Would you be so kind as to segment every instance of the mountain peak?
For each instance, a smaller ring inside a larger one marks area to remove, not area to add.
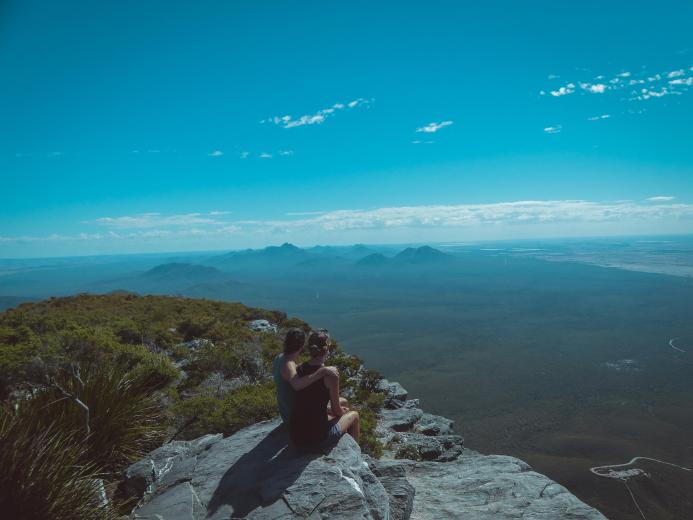
[[[409,247],[403,250],[394,257],[396,261],[408,263],[429,263],[433,262],[446,261],[452,258],[451,256],[437,249],[427,246],[422,246],[417,248]]]

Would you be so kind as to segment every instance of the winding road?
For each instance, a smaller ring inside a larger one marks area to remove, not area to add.
[[[590,471],[594,474],[602,477],[613,478],[623,480],[627,478],[641,474],[645,472],[636,467],[631,470],[616,471],[612,468],[623,468],[631,465],[638,460],[646,460],[672,466],[686,471],[693,472],[693,469],[684,467],[676,464],[648,457],[643,457],[639,456],[632,458],[629,462],[621,464],[609,465],[594,467],[590,468]]]
[[[680,348],[674,345],[674,342],[678,339],[680,339],[677,337],[675,338],[670,339],[669,344],[671,348],[675,350],[683,353],[687,353],[687,351]]]

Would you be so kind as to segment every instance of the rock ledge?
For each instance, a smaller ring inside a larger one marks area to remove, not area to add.
[[[258,423],[225,438],[220,435],[207,435],[192,441],[177,441],[164,445],[127,469],[119,488],[121,494],[140,500],[130,516],[131,520],[214,520],[244,518],[260,520],[316,519],[433,520],[467,518],[478,520],[494,519],[555,520],[606,520],[602,514],[583,503],[562,486],[534,471],[525,462],[509,456],[485,455],[464,448],[461,436],[453,434],[453,421],[420,411],[417,400],[407,400],[407,392],[399,384],[385,381],[380,390],[388,394],[377,432],[386,447],[385,455],[379,461],[363,455],[355,441],[347,434],[331,449],[312,453],[300,452],[288,445],[288,434],[278,419]]]

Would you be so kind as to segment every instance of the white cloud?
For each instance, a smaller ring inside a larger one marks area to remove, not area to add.
[[[416,128],[416,132],[430,133],[434,133],[444,127],[452,125],[454,121],[447,120],[449,121],[443,121],[439,123],[437,122],[432,122],[422,127]]]
[[[250,153],[247,151],[243,151],[239,154],[241,159],[247,159],[249,157]]]
[[[294,155],[294,151],[292,150],[279,150],[278,153],[281,156],[290,156]]]
[[[602,114],[602,115],[591,117],[588,118],[588,121],[595,121],[600,120],[607,119],[611,117],[609,114]]]
[[[302,126],[320,124],[324,123],[326,119],[337,112],[347,108],[350,109],[363,105],[368,105],[372,100],[362,98],[358,98],[347,103],[335,103],[330,107],[318,110],[316,113],[299,116],[297,119],[290,115],[276,116],[260,121],[262,123],[271,123],[287,129],[294,128]]]
[[[680,78],[672,80],[671,79],[668,83],[671,85],[680,85],[693,86],[693,76],[691,76],[684,79],[685,78]]]
[[[596,84],[584,83],[580,83],[580,87],[584,90],[585,90],[591,93],[604,93],[608,87],[604,84],[600,83]]]
[[[561,87],[557,90],[550,91],[550,94],[555,97],[558,97],[571,94],[574,92],[574,89],[565,87]]]
[[[669,95],[680,95],[681,92],[670,90],[666,87],[663,87],[659,90],[653,90],[645,88],[640,90],[640,94],[632,99],[639,100],[646,100],[654,98],[660,98]]]
[[[266,152],[261,152],[258,157],[264,159],[268,159],[273,157],[274,156],[270,153]]]
[[[589,233],[595,230],[610,230],[612,234],[622,233],[626,228],[635,233],[644,230],[674,230],[689,229],[693,222],[693,204],[673,203],[673,197],[660,195],[643,201],[529,200],[480,204],[469,204],[385,207],[369,209],[347,209],[327,211],[295,213],[276,220],[224,220],[211,218],[213,212],[164,216],[158,213],[122,217],[97,219],[103,224],[118,229],[101,232],[86,232],[69,235],[55,233],[45,236],[0,237],[2,243],[131,240],[140,243],[156,240],[166,243],[184,238],[198,240],[222,238],[227,236],[246,237],[289,235],[293,233],[295,237],[364,237],[365,232],[376,238],[399,236],[414,237],[425,231],[428,236],[463,236],[459,233],[486,237],[500,233],[506,236],[517,236],[516,231],[529,236],[535,236],[543,230],[550,230],[554,232]]]
[[[579,89],[582,94],[596,94],[619,93],[623,90],[630,90],[629,95],[620,94],[619,99],[623,101],[642,101],[672,95],[681,95],[689,91],[689,87],[693,86],[693,77],[688,75],[687,68],[680,68],[675,70],[646,74],[642,71],[636,72],[624,71],[611,76],[599,75],[593,79],[598,82],[587,81],[569,82],[559,88],[548,91],[553,97],[560,97],[575,93]],[[547,90],[542,90],[538,93],[543,96],[547,94]],[[651,88],[644,88],[649,84]]]
[[[562,125],[557,125],[555,126],[544,127],[543,131],[550,134],[554,134],[559,133],[562,129]]]
[[[279,220],[235,222],[235,224],[247,230],[304,230],[310,228],[326,231],[340,231],[352,229],[370,229],[412,227],[456,227],[581,222],[592,222],[647,221],[651,220],[693,218],[693,204],[641,204],[631,201],[599,202],[580,200],[560,200],[538,201],[526,200],[521,201],[480,204],[442,205],[391,207],[371,209],[337,210],[304,215],[306,218]]]
[[[222,151],[218,150],[214,150],[214,151],[208,154],[211,157],[220,157],[224,155],[224,154]]]
[[[150,228],[158,227],[175,226],[205,225],[216,224],[220,223],[209,214],[196,213],[178,214],[165,216],[156,212],[151,212],[137,215],[114,217],[101,217],[91,221],[83,222],[89,224],[96,224],[102,226],[121,229]]]

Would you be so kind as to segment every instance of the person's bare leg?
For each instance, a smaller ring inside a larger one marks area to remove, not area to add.
[[[348,433],[358,442],[360,434],[360,422],[358,412],[354,411],[350,411],[345,414],[339,418],[337,424],[341,432]]]
[[[344,408],[349,409],[348,406],[349,404],[347,399],[343,397],[340,397],[339,400],[340,405],[344,410]],[[328,419],[333,419],[334,417],[332,413],[331,403],[328,403],[327,406]]]

